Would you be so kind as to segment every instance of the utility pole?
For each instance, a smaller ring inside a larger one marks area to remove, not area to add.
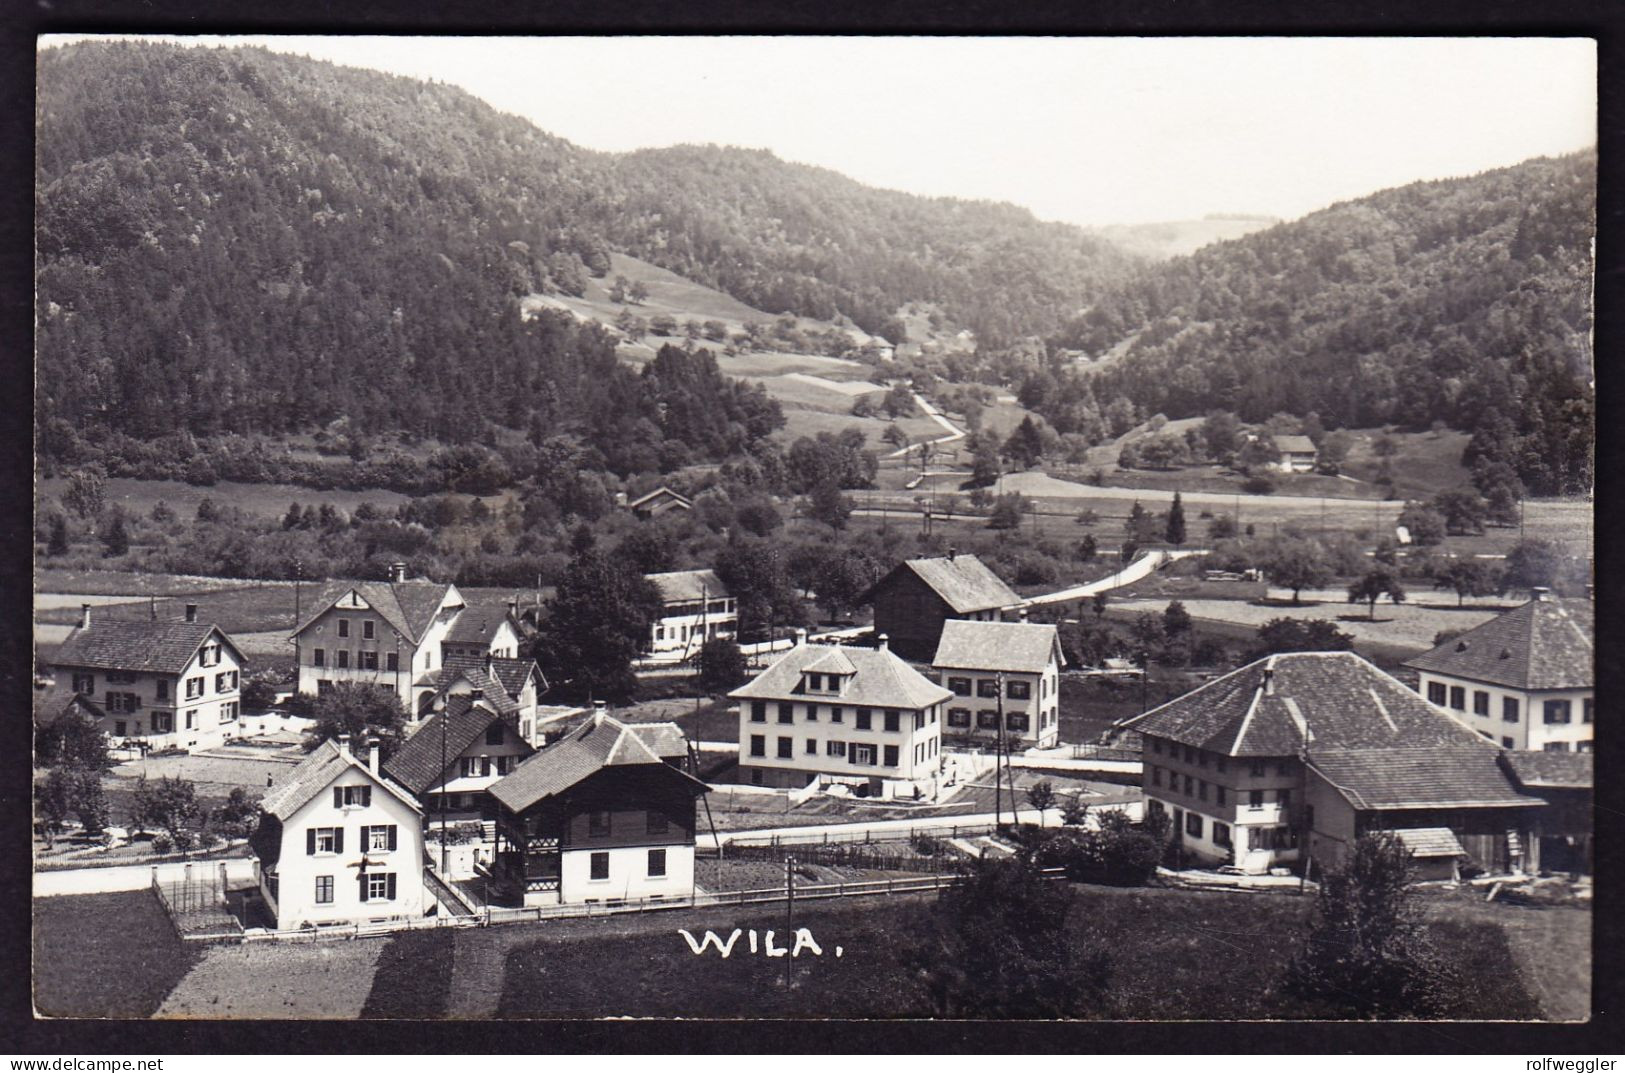
[[[1004,748],[1004,724],[1005,718],[1003,701],[1005,686],[1004,672],[999,671],[995,678],[997,690],[996,709],[998,723],[995,762],[996,820],[995,832],[1002,824],[1002,812],[1000,805],[1002,790],[1002,774],[1000,769]],[[1013,822],[1016,803],[1012,792],[1012,800]]]
[[[441,784],[439,797],[441,866],[442,875],[449,875],[449,860],[446,807],[447,805],[446,778],[447,758],[447,721],[445,717],[445,703],[443,697],[435,701],[435,712],[441,724]]]
[[[795,857],[787,856],[785,861],[786,903],[786,940],[788,944],[793,934],[794,874]],[[793,956],[790,952],[785,954],[785,987],[789,990],[792,980],[791,976]]]

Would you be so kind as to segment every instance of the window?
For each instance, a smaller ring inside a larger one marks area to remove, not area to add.
[[[1152,785],[1158,787],[1162,786],[1162,769],[1154,765],[1150,767]]]
[[[74,673],[72,677],[72,687],[75,692],[89,694],[93,693],[95,680],[93,674]]]
[[[1581,753],[1589,753],[1593,751],[1594,743],[1591,741],[1580,741],[1575,743],[1575,751]]]
[[[856,711],[856,729],[863,730],[867,730],[871,729],[871,711],[867,708],[858,708]]]
[[[1446,704],[1447,695],[1446,686],[1441,682],[1428,682],[1427,689],[1428,700],[1432,703],[1442,706]]]
[[[1215,845],[1228,847],[1232,845],[1230,830],[1228,825],[1214,820],[1212,827],[1212,840]]]
[[[1582,700],[1582,722],[1588,724],[1593,723],[1593,712],[1594,698],[1587,697]]]
[[[154,712],[152,716],[152,728],[155,733],[159,733],[168,732],[173,730],[173,715],[161,712]]]
[[[167,701],[169,698],[169,681],[164,678],[159,678],[155,680],[155,699],[159,701]]]
[[[1255,778],[1264,777],[1267,773],[1265,760],[1255,760],[1250,761],[1249,770],[1249,775]]]
[[[653,878],[658,878],[666,876],[666,849],[650,849],[647,854],[648,862],[648,877]]]
[[[315,876],[315,903],[320,904],[332,904],[334,900],[334,876]]]
[[[818,705],[814,704],[807,704],[807,721],[812,722],[818,721]]]
[[[1515,743],[1513,738],[1504,736],[1501,739],[1501,744],[1503,748],[1510,749],[1515,748]]]
[[[1183,776],[1183,791],[1186,796],[1194,796],[1194,777],[1188,774]]]
[[[312,665],[318,667],[324,667],[326,664],[326,657],[325,648],[317,647],[312,650]]]
[[[785,724],[793,722],[794,706],[792,703],[782,702],[778,704],[778,723]]]
[[[1198,781],[1198,796],[1200,800],[1205,801],[1208,799],[1208,783],[1204,780]]]
[[[1203,831],[1203,819],[1200,814],[1193,812],[1186,812],[1186,833],[1192,837],[1198,838],[1202,837]]]
[[[900,717],[898,711],[889,709],[884,712],[884,730],[888,732],[898,732],[900,729]]]
[[[234,701],[232,702],[225,702],[221,704],[220,709],[219,722],[223,724],[233,722],[237,720],[239,712],[239,703]]]
[[[327,679],[317,679],[317,690],[318,696],[324,696],[331,692],[333,685],[332,681]]]
[[[307,855],[322,853],[343,853],[343,827],[318,827],[307,830]]]
[[[386,653],[386,670],[392,672],[398,671],[399,667],[399,659],[398,654],[394,652]]]
[[[750,740],[750,755],[754,757],[765,757],[765,737],[762,735],[751,735]]]
[[[370,807],[371,786],[361,785],[359,786],[334,787],[334,807]]]
[[[362,828],[362,838],[368,852],[386,852],[394,850],[398,845],[397,825],[375,825]]]
[[[818,755],[818,743],[817,739],[808,737],[805,741],[805,753],[814,756]]]
[[[833,757],[846,757],[846,743],[843,741],[829,741],[826,745],[826,755]]]
[[[970,696],[972,689],[971,679],[964,677],[950,677],[947,681],[947,686],[951,692],[958,696]]]
[[[594,881],[603,881],[609,879],[609,854],[605,852],[593,852],[590,857],[590,879]]]
[[[999,694],[998,682],[997,679],[979,679],[977,683],[977,696],[984,698],[997,698]]]
[[[350,623],[348,619],[340,618],[337,622],[337,635],[341,638],[348,638],[350,635]]]
[[[197,723],[198,709],[189,709],[184,712],[184,727],[189,730],[197,728]]]
[[[890,767],[897,767],[899,763],[899,748],[895,745],[886,745],[884,748],[884,765]]]
[[[1249,810],[1258,810],[1263,808],[1264,804],[1264,792],[1261,790],[1250,790],[1248,793],[1248,806]]]
[[[1152,752],[1159,755],[1163,753],[1163,741],[1159,738],[1151,738]]]
[[[662,835],[667,833],[669,825],[667,817],[663,813],[649,810],[646,814],[646,833],[652,835]]]
[[[607,811],[588,811],[588,833],[590,838],[606,837],[611,834],[612,826],[611,813]]]
[[[787,759],[793,758],[793,739],[786,736],[781,736],[777,738],[777,754],[778,758]]]
[[[1215,759],[1216,766],[1216,770],[1221,773],[1225,773],[1227,770],[1227,759],[1222,755],[1217,755]]]
[[[1031,685],[1028,681],[1010,680],[1007,684],[1007,695],[1010,699],[1021,700],[1031,699]]]
[[[1520,715],[1520,703],[1518,699],[1513,697],[1504,697],[1502,704],[1502,719],[1507,722],[1515,723],[1519,721]]]
[[[1198,766],[1205,769],[1208,765],[1208,755],[1205,750],[1198,750],[1197,754]]]
[[[215,674],[215,685],[214,687],[216,692],[225,692],[235,687],[235,683],[231,680],[233,676],[232,672],[223,672]]]
[[[811,691],[823,691],[823,675],[819,673],[808,673],[808,684],[807,688]]]
[[[336,651],[336,666],[341,669],[350,667],[350,651],[342,649]]]
[[[106,695],[106,704],[109,711],[117,713],[125,713],[137,711],[140,707],[140,696],[134,693],[116,692],[109,691]]]
[[[1568,724],[1571,720],[1571,701],[1565,699],[1561,700],[1548,700],[1544,702],[1544,723],[1549,724]]]
[[[875,749],[873,745],[855,744],[851,747],[851,763],[874,766],[875,762]]]
[[[370,873],[365,873],[365,890],[363,901],[394,900],[396,896],[396,873]]]
[[[1008,713],[1006,719],[1006,728],[1011,731],[1026,732],[1030,725],[1030,716],[1025,713]]]
[[[1220,806],[1227,806],[1227,787],[1215,784],[1216,804]]]
[[[969,710],[960,708],[948,710],[947,718],[948,726],[958,728],[968,728],[971,723],[971,714]]]
[[[1276,767],[1277,775],[1284,776],[1291,774],[1291,765],[1290,761],[1284,760],[1278,760]]]
[[[221,645],[217,642],[211,642],[204,645],[201,650],[201,666],[208,667],[216,665],[220,662]]]
[[[127,732],[127,723],[123,720],[116,720],[114,724],[114,731],[116,736],[125,736]]]
[[[1473,694],[1473,712],[1476,715],[1487,716],[1490,714],[1490,695],[1485,691],[1479,690],[1475,690]]]
[[[977,713],[977,721],[979,729],[994,730],[998,729],[998,712],[990,710],[982,710]]]
[[[843,709],[839,706],[831,706],[831,722],[839,724],[843,722]]]
[[[1566,752],[1570,750],[1567,742],[1549,742],[1544,745],[1544,751],[1551,752]]]
[[[375,622],[369,619],[363,621],[363,639],[375,639]]]
[[[504,740],[504,725],[500,722],[494,722],[486,729],[485,736],[485,744],[491,746],[500,746]]]
[[[378,668],[378,653],[374,650],[363,650],[358,653],[358,665],[360,669],[376,671]]]
[[[204,676],[196,676],[186,680],[186,700],[192,700],[202,696],[204,694],[206,681]]]
[[[750,718],[752,722],[766,722],[766,702],[757,700],[750,703]]]
[[[1466,701],[1465,688],[1461,686],[1451,686],[1449,689],[1449,706],[1456,710],[1465,710]]]
[[[1291,791],[1288,789],[1281,789],[1277,791],[1278,795],[1278,802],[1281,808],[1284,810],[1290,807],[1291,799]]]

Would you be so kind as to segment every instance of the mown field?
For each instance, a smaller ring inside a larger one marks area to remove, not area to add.
[[[57,1017],[150,1017],[196,962],[202,951],[182,943],[154,894],[148,890],[34,900],[33,963],[34,1005],[39,1014]]]

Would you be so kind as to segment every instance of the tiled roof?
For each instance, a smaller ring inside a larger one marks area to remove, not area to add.
[[[517,700],[521,694],[527,681],[533,673],[536,677],[538,693],[546,689],[546,680],[535,661],[527,658],[506,658],[494,657],[491,662],[493,675],[498,679],[510,696]]]
[[[1535,788],[1592,789],[1594,781],[1594,755],[1590,753],[1509,750],[1502,753],[1502,762],[1520,785]]]
[[[663,760],[674,758],[686,759],[688,752],[687,740],[680,728],[673,722],[630,725],[632,730],[648,748]]]
[[[1452,858],[1466,854],[1449,827],[1434,827],[1396,830],[1392,832],[1411,854],[1418,859],[1438,858],[1443,857]]]
[[[101,718],[106,714],[93,698],[74,691],[65,676],[46,689],[35,691],[33,697],[33,709],[36,722],[42,724],[52,723],[74,705],[84,708],[87,714],[93,718]]]
[[[214,632],[242,660],[241,651],[228,635],[210,623],[156,622],[141,620],[104,619],[93,619],[89,627],[75,628],[64,641],[52,659],[53,666],[175,674],[182,672],[207,638]]]
[[[1123,724],[1125,728],[1231,756],[1284,756],[1297,754],[1307,739],[1311,749],[1401,748],[1485,743],[1475,732],[1353,652],[1279,653],[1246,665]]]
[[[691,501],[686,497],[666,487],[662,486],[627,503],[627,507],[634,510],[663,496],[668,497],[677,503],[685,507],[692,507]]]
[[[389,778],[372,774],[365,763],[353,755],[346,755],[333,740],[325,740],[283,779],[279,780],[266,793],[260,804],[262,811],[286,822],[306,804],[327,789],[335,779],[350,769],[357,770],[413,808],[420,812],[410,793]]]
[[[974,555],[960,554],[956,556],[907,560],[896,567],[860,598],[860,602],[871,602],[875,593],[885,587],[893,576],[904,570],[912,571],[945,601],[958,614],[999,608],[1018,603],[1021,599],[995,573]]]
[[[950,619],[944,622],[942,634],[932,664],[936,668],[996,671],[1037,674],[1043,672],[1051,660],[1061,661],[1057,629],[1055,625],[1018,622],[996,622]]]
[[[727,588],[712,569],[685,571],[649,574],[644,576],[660,591],[662,601],[667,604],[698,601],[702,599],[723,598],[731,596]]]
[[[804,671],[817,673],[843,675],[848,675],[856,673],[856,668],[839,648],[835,648],[805,667]]]
[[[1317,449],[1309,437],[1302,435],[1279,435],[1272,438],[1276,446],[1281,453],[1300,453],[1317,454]]]
[[[514,812],[522,812],[543,799],[560,794],[607,767],[626,765],[655,765],[685,781],[694,793],[703,793],[705,784],[663,761],[660,755],[637,729],[608,716],[596,716],[580,728],[527,759],[508,775],[492,785],[489,792],[503,805]],[[659,745],[665,734],[650,734]]]
[[[744,699],[815,699],[861,706],[921,709],[950,698],[951,692],[931,682],[890,651],[881,649],[847,648],[814,644],[802,644],[784,655],[749,683],[731,692],[728,696]],[[856,669],[839,695],[803,693],[804,672],[833,652],[840,652]]]
[[[1594,684],[1593,606],[1588,600],[1537,599],[1506,612],[1404,664],[1413,669],[1525,690],[1591,688]]]
[[[1544,802],[1518,792],[1496,761],[1499,750],[1482,740],[1476,745],[1410,748],[1310,749],[1307,764],[1331,785],[1356,809],[1456,808],[1502,806],[1540,806]]]
[[[299,634],[316,619],[327,612],[340,598],[353,591],[391,626],[414,644],[418,643],[435,620],[442,604],[449,593],[455,594],[453,586],[424,579],[414,579],[400,582],[356,581],[333,581],[325,584],[311,601],[312,611],[293,633]],[[460,606],[459,593],[453,606]]]
[[[449,657],[439,671],[425,673],[415,684],[433,685],[438,692],[447,689],[460,679],[465,680],[472,686],[481,690],[498,714],[509,715],[518,710],[517,698],[495,672],[494,661],[492,668],[488,670],[483,659],[472,657]]]
[[[488,645],[504,623],[511,621],[505,608],[497,612],[487,607],[470,607],[464,609],[456,618],[445,639],[452,644],[477,644]],[[519,632],[516,622],[513,626],[515,634]]]
[[[447,765],[453,764],[466,749],[480,741],[492,722],[504,721],[501,714],[483,700],[476,702],[466,694],[448,698],[444,712],[437,713],[421,725],[383,765],[384,772],[415,794],[421,794],[437,782],[443,771],[441,760],[443,754]]]

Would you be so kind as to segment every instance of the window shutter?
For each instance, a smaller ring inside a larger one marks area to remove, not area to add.
[[[306,832],[306,849],[307,855],[314,855],[316,851],[316,833],[314,828],[308,828]]]
[[[334,852],[342,854],[344,851],[344,827],[338,827],[334,829]]]
[[[397,849],[397,825],[388,825],[388,846],[389,850],[393,851]]]
[[[343,800],[343,788],[335,786],[333,789],[333,804],[334,808],[342,808],[344,803]]]
[[[359,895],[359,900],[364,903],[369,901],[368,895],[369,891],[368,878],[365,872],[358,873]]]
[[[366,786],[361,788],[361,803],[363,807],[370,807],[371,786]]]
[[[370,829],[368,825],[362,825],[359,830],[359,841],[358,848],[364,856],[370,847],[369,833]]]
[[[396,873],[389,873],[387,876],[387,890],[386,897],[390,900],[395,900],[397,891],[396,878]]]

